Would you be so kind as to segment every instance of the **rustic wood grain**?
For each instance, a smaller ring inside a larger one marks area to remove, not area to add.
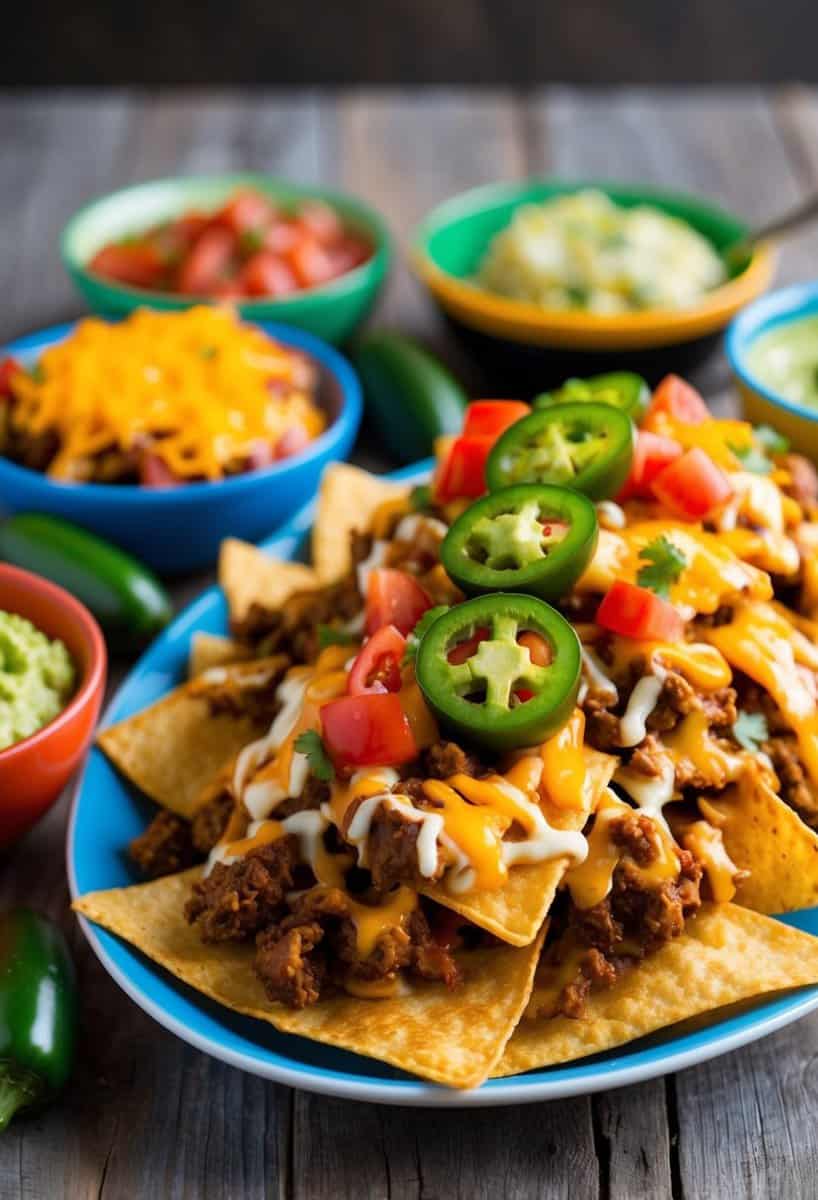
[[[815,1196],[818,1167],[818,1017],[810,1018],[766,1041],[668,1080],[572,1101],[493,1111],[420,1111],[338,1102],[270,1085],[209,1059],[166,1033],[132,1004],[97,965],[68,911],[63,849],[67,812],[65,801],[0,865],[0,904],[26,902],[51,913],[66,929],[76,954],[83,1005],[80,1056],[75,1080],[63,1100],[39,1117],[17,1123],[0,1139],[0,1196],[40,1200],[95,1197],[270,1198],[569,1196],[635,1200],[639,1197]],[[559,87],[523,96],[441,88],[418,95],[391,91],[329,93],[59,93],[0,96],[0,148],[3,154],[4,203],[0,208],[0,337],[5,338],[81,311],[56,259],[56,237],[67,213],[99,191],[172,172],[251,168],[344,186],[386,210],[399,244],[429,206],[462,187],[533,171],[643,179],[705,193],[757,220],[784,207],[818,182],[818,100],[803,88],[769,96],[761,92],[584,92]],[[480,378],[457,350],[403,264],[398,266],[380,317],[426,338],[473,385]],[[789,243],[782,257],[782,279],[808,278],[818,260],[818,232]],[[723,363],[706,374],[709,393],[728,390]],[[180,599],[201,587],[201,577],[177,588]],[[370,446],[368,462],[384,465]]]

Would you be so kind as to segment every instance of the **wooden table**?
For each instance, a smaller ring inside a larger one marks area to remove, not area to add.
[[[64,863],[66,801],[0,866],[0,903],[31,903],[61,920],[76,952],[82,998],[82,1036],[75,1080],[61,1102],[40,1117],[17,1123],[0,1140],[0,1196],[40,1200],[275,1197],[340,1198],[560,1197],[585,1198],[815,1197],[818,1193],[818,1013],[755,1045],[669,1078],[606,1094],[509,1110],[419,1111],[331,1101],[263,1082],[199,1054],[152,1022],[112,983],[88,950],[69,912]],[[72,210],[98,192],[164,174],[246,168],[340,186],[361,194],[385,212],[399,240],[433,203],[466,186],[533,172],[640,180],[708,194],[756,221],[786,207],[818,183],[818,94],[805,91],[581,91],[557,88],[525,95],[463,91],[302,93],[31,93],[0,96],[0,168],[4,187],[0,217],[0,337],[5,338],[75,315],[81,310],[57,259],[57,232]],[[428,339],[476,389],[478,381],[401,265],[394,272],[379,318]],[[780,279],[806,279],[818,275],[818,230],[790,242],[782,255]],[[724,360],[710,366],[700,381],[712,398],[728,388]],[[181,601],[207,582],[200,577],[177,590]]]

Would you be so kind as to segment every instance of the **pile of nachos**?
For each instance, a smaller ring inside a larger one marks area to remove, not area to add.
[[[230,612],[230,636],[194,635],[188,681],[153,706],[102,732],[98,742],[113,764],[159,807],[148,828],[130,845],[134,885],[85,895],[73,906],[212,1000],[284,1031],[369,1056],[441,1084],[461,1088],[608,1050],[660,1029],[766,993],[818,982],[818,940],[769,916],[818,904],[818,475],[773,429],[713,417],[694,388],[670,375],[651,393],[639,378],[622,372],[569,383],[533,402],[477,401],[468,407],[461,435],[441,441],[431,482],[409,488],[339,463],[325,473],[312,534],[312,565],[275,561],[235,539],[224,543],[218,569]]]

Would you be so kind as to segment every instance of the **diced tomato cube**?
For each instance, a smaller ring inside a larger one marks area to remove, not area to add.
[[[696,521],[701,520],[725,503],[733,494],[733,489],[728,478],[701,448],[696,447],[686,452],[659,473],[652,482],[651,489],[656,498],[673,513],[689,520]]]
[[[630,472],[626,481],[616,499],[621,502],[633,497],[647,498],[651,496],[650,485],[663,469],[682,455],[684,448],[674,439],[661,436],[646,430],[638,430]]]
[[[298,424],[292,426],[283,433],[276,443],[274,450],[274,458],[278,460],[290,457],[303,451],[310,442],[310,437],[303,425]]]
[[[434,484],[434,496],[441,504],[460,497],[473,498],[481,496],[486,490],[485,473],[487,458],[496,439],[492,436],[479,435],[461,435],[455,439],[437,473]]]
[[[397,766],[416,757],[419,751],[398,693],[388,692],[346,696],[323,705],[320,711],[323,743],[338,770],[365,766],[386,765]]]
[[[657,425],[656,432],[661,432],[661,423],[654,419],[663,414],[678,422],[688,424],[700,424],[709,419],[711,415],[703,399],[698,391],[677,375],[669,374],[659,384],[655,390],[643,423],[645,428],[652,429]]]
[[[648,589],[618,579],[612,586],[602,601],[596,615],[596,623],[621,636],[641,640],[674,642],[683,639],[684,623],[681,616],[672,604]]]
[[[298,222],[314,236],[320,243],[327,244],[337,241],[343,235],[343,226],[337,213],[328,205],[320,200],[306,202],[301,206],[297,216]]]
[[[429,597],[414,577],[399,569],[379,567],[370,572],[367,588],[365,622],[366,631],[371,636],[383,626],[392,624],[402,634],[407,635],[412,631],[420,618],[431,606]]]
[[[239,276],[239,285],[246,294],[252,296],[269,296],[274,297],[286,295],[298,289],[298,282],[292,270],[284,260],[270,250],[261,250],[252,256],[244,265]]]
[[[348,690],[351,695],[373,693],[396,692],[401,688],[401,663],[406,647],[406,639],[394,625],[385,625],[369,638],[357,656],[349,673]]]
[[[511,425],[529,414],[531,410],[529,405],[517,400],[478,400],[469,404],[466,410],[462,433],[466,436],[489,436],[496,439]]]
[[[214,219],[236,235],[263,230],[274,218],[276,214],[275,206],[268,197],[256,191],[248,190],[238,192],[226,203]]]
[[[23,368],[17,360],[11,357],[5,357],[0,362],[0,398],[11,398],[13,394],[11,384],[14,375],[23,371]]]
[[[301,287],[312,287],[327,282],[334,277],[332,259],[327,249],[313,236],[306,234],[291,248],[287,255],[287,260]]]
[[[166,262],[156,246],[143,241],[125,244],[112,243],[98,251],[88,264],[88,271],[129,286],[141,288],[156,288],[162,283]]]
[[[206,229],[194,244],[188,256],[180,268],[178,284],[178,290],[184,294],[204,296],[224,282],[228,282],[236,250],[236,235],[226,228],[214,226]]]

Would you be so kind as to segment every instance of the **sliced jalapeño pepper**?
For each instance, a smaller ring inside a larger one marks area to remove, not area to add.
[[[555,601],[567,593],[585,569],[597,545],[598,527],[595,506],[586,496],[563,487],[544,484],[519,484],[497,490],[474,502],[454,521],[441,545],[440,556],[448,575],[468,595],[497,591],[522,592]]]
[[[629,417],[620,409],[597,402],[575,401],[539,409],[511,426],[496,442],[488,458],[486,477],[490,491],[513,484],[538,482],[562,485],[584,493],[594,500],[608,498],[618,493],[629,472],[635,440],[635,429]]]
[[[632,372],[618,371],[582,378],[568,378],[558,389],[538,395],[533,402],[535,408],[549,407],[554,404],[577,401],[582,402],[596,401],[622,409],[637,425],[645,413],[651,398],[651,391],[644,377]]]
[[[499,752],[540,743],[564,725],[574,709],[581,673],[580,645],[574,629],[560,614],[538,598],[519,594],[497,593],[470,599],[438,617],[424,634],[417,652],[416,675],[424,696],[442,724],[466,740]]]

